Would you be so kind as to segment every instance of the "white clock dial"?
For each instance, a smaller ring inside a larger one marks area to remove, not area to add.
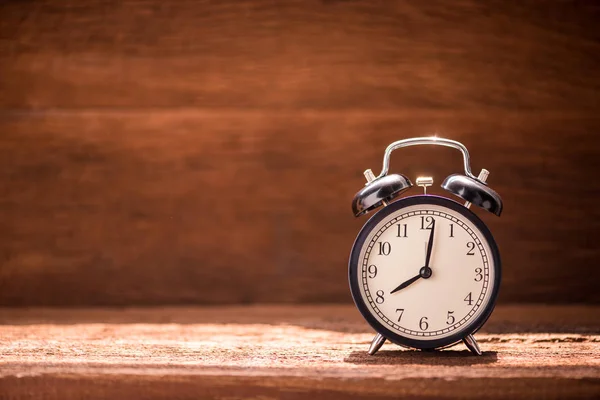
[[[485,236],[473,222],[460,213],[450,208],[434,204],[418,204],[398,209],[385,217],[371,229],[363,243],[359,254],[356,273],[361,298],[372,317],[389,330],[403,337],[424,341],[442,339],[459,333],[486,311],[488,304],[492,301],[495,276],[494,257]],[[432,243],[429,265],[430,276],[422,269],[426,263],[427,248],[430,236]],[[430,232],[435,223],[433,238]],[[404,283],[405,287],[396,289]]]

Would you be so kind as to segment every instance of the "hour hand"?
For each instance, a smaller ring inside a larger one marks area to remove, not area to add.
[[[390,292],[390,294],[392,294],[400,290],[405,288],[413,283],[423,276],[420,274],[412,278],[411,278],[403,283],[401,284]]]

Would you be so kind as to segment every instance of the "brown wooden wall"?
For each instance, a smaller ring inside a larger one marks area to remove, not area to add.
[[[478,211],[493,231],[503,254],[504,273],[501,301],[599,302],[600,154],[600,7],[585,1],[511,2],[495,1],[266,1],[90,1],[0,1],[0,305],[64,305],[269,302],[349,302],[346,262],[354,237],[366,219],[353,219],[349,202],[363,183],[362,171],[370,167],[378,174],[385,145],[397,139],[434,133],[464,142],[470,148],[474,170],[490,169],[490,184],[504,197],[505,211],[501,219]],[[448,149],[411,148],[393,155],[392,169],[409,175],[432,174],[439,185],[445,176],[461,169],[460,155]]]

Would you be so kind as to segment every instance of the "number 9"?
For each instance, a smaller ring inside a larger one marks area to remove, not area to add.
[[[374,265],[369,265],[368,269],[369,277],[370,278],[372,279],[376,277],[377,273],[377,267]]]

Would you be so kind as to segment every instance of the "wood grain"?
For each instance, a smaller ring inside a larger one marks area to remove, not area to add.
[[[186,1],[130,0],[114,2],[61,0],[28,2],[8,1],[0,5],[0,105],[6,108],[164,107],[193,106],[236,108],[386,109],[410,108],[429,109],[480,108],[597,111],[600,85],[596,72],[600,61],[600,34],[596,28],[600,7],[593,2],[557,1],[544,2],[463,1],[343,1],[293,0],[275,4],[267,0],[231,1]]]
[[[130,398],[304,398],[308,397],[339,398],[398,398],[399,394],[413,398],[594,398],[600,393],[600,345],[598,307],[565,307],[500,307],[490,321],[497,333],[477,333],[483,353],[481,357],[472,356],[463,345],[437,352],[411,351],[388,343],[374,356],[367,355],[366,350],[373,335],[354,307],[339,306],[305,306],[185,308],[155,308],[120,310],[82,309],[75,313],[71,310],[0,310],[0,392],[9,398],[27,397],[62,398],[110,398],[126,396]],[[596,334],[572,333],[581,329],[596,329]],[[524,334],[537,329],[544,324],[549,331]],[[348,331],[347,327],[356,325],[360,319],[361,329]]]
[[[363,184],[362,171],[367,168],[379,169],[384,146],[400,138],[435,133],[462,141],[471,149],[474,169],[490,169],[490,185],[504,197],[506,211],[500,219],[480,213],[499,241],[505,267],[501,302],[600,302],[597,284],[600,253],[595,239],[600,222],[597,204],[600,188],[594,173],[599,170],[600,35],[595,27],[600,8],[588,2],[521,3],[462,1],[449,4],[442,2],[292,1],[277,5],[263,0],[239,2],[183,1],[169,4],[157,0],[111,2],[61,0],[0,3],[0,305],[99,305],[274,302],[349,302],[345,266],[352,241],[364,221],[351,218],[350,199]],[[458,155],[446,149],[410,149],[392,159],[392,169],[409,175],[432,174],[438,183],[461,167]]]
[[[67,308],[45,307],[0,307],[0,325],[20,326],[25,325],[59,325],[124,324],[129,325],[144,324],[189,325],[194,324],[291,325],[309,329],[323,329],[331,331],[347,333],[373,333],[372,329],[353,305],[341,304],[256,304],[252,305],[186,306],[165,306],[149,307],[145,306],[109,307],[71,307]],[[600,335],[600,305],[564,305],[522,304],[498,305],[489,319],[479,332],[492,335],[510,333],[557,334]]]
[[[398,380],[368,379],[343,380],[331,378],[210,376],[136,375],[99,375],[79,376],[67,373],[20,377],[9,377],[0,379],[0,387],[12,398],[42,398],[50,400],[105,399],[124,397],[131,399],[196,399],[219,400],[224,398],[245,399],[279,399],[294,400],[316,398],[325,398],[334,400],[357,399],[368,399],[373,400],[405,398],[416,399],[525,399],[593,399],[600,394],[600,379],[528,378],[442,379],[425,379],[419,378]]]
[[[497,237],[504,261],[504,283],[501,296],[504,301],[598,301],[596,286],[598,249],[590,233],[598,230],[597,185],[589,184],[589,171],[598,170],[597,141],[590,133],[598,124],[596,119],[577,120],[547,117],[541,125],[537,118],[516,115],[496,125],[494,135],[481,135],[489,124],[487,115],[434,118],[399,115],[395,116],[299,114],[198,115],[195,111],[189,114],[173,113],[126,115],[89,114],[4,120],[1,139],[3,228],[0,243],[4,255],[2,304],[140,304],[196,302],[349,301],[346,277],[347,256],[354,237],[366,219],[353,219],[350,209],[351,196],[363,185],[362,168],[379,168],[383,146],[398,137],[398,127],[415,134],[438,132],[464,142],[471,149],[475,168],[485,167],[492,171],[490,182],[504,198],[507,209],[501,218],[479,212]],[[412,176],[430,172],[438,182],[462,165],[458,154],[446,149],[411,149],[393,160],[393,167]]]

